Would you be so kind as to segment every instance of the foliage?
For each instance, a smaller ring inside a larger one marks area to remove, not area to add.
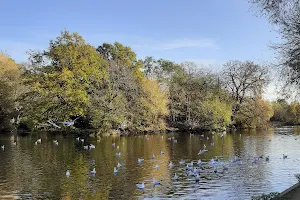
[[[260,196],[254,196],[250,199],[255,200],[273,200],[278,199],[278,198],[280,194],[281,193],[275,192],[273,192],[269,194],[263,194]]]
[[[270,119],[273,121],[277,121],[284,122],[287,124],[292,125],[296,125],[300,124],[300,103],[295,101],[290,103],[288,103],[283,99],[278,99],[277,101],[273,102],[272,103],[273,108],[274,110],[274,114],[272,118]]]
[[[280,77],[285,83],[283,88],[284,94],[288,97],[294,93],[290,92],[296,88],[299,93],[300,79],[300,45],[299,41],[300,35],[300,31],[299,27],[300,21],[300,5],[299,0],[251,0],[251,2],[258,7],[260,12],[264,14],[269,20],[271,24],[275,25],[276,29],[281,36],[281,43],[271,46],[279,55],[277,65],[281,66],[279,68]]]
[[[21,119],[21,124],[35,128],[46,127],[48,119],[54,122],[70,121],[80,116],[74,126],[80,130],[91,129],[103,133],[119,129],[127,131],[153,131],[162,130],[169,126],[181,128],[206,129],[217,129],[230,125],[233,114],[237,115],[237,122],[243,127],[251,128],[256,127],[264,127],[272,114],[272,109],[269,103],[264,101],[260,98],[262,90],[267,82],[267,70],[263,67],[250,62],[233,61],[226,64],[222,74],[215,74],[191,62],[186,62],[179,64],[171,61],[149,57],[142,61],[138,59],[134,51],[129,47],[117,42],[112,44],[104,43],[96,49],[96,48],[86,43],[80,35],[64,31],[55,41],[50,41],[49,46],[46,50],[39,52],[31,51],[28,64],[20,67],[7,57],[5,62],[10,64],[12,70],[6,72],[1,67],[0,76],[2,96],[0,96],[1,117],[5,117],[8,122],[11,118]],[[288,111],[298,117],[298,104],[296,104]],[[10,102],[9,106],[5,107],[5,113],[3,109],[6,102]],[[0,67],[4,66],[0,56]],[[239,105],[239,109],[231,110]]]
[[[242,113],[239,111],[244,103],[244,108],[249,108],[254,102],[248,102],[252,100],[250,99],[260,98],[262,94],[264,88],[268,82],[268,71],[266,67],[261,66],[249,61],[244,62],[238,61],[228,61],[224,66],[222,73],[222,78],[224,89],[228,91],[231,95],[233,101],[232,114],[232,125],[236,125],[238,123],[236,118],[237,118],[238,113]],[[245,114],[245,111],[241,112]],[[240,121],[240,123],[244,121]]]
[[[300,174],[295,174],[296,179],[297,177],[298,182],[300,182]]]
[[[254,100],[252,99],[248,99],[242,104],[240,109],[237,114],[237,125],[243,128],[266,128],[270,119],[273,115],[274,113],[273,109],[272,104],[259,98],[258,98]]]
[[[15,121],[18,117],[18,112],[19,106],[17,100],[17,99],[20,94],[19,85],[20,87],[20,78],[21,72],[19,66],[8,56],[2,53],[0,53],[0,130],[5,130],[10,127],[10,121],[11,119],[15,119]]]

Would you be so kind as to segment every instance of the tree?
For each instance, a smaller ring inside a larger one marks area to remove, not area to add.
[[[247,98],[260,97],[264,88],[268,82],[268,72],[267,68],[261,66],[249,61],[244,62],[238,61],[228,61],[224,66],[222,73],[223,83],[226,90],[228,90],[231,95],[233,101],[232,116],[232,125],[236,124],[236,115],[239,110],[241,106]]]
[[[245,100],[236,116],[236,125],[242,128],[263,128],[268,127],[268,123],[270,119],[273,115],[274,113],[273,109],[272,104],[266,101],[265,101],[259,97],[258,97],[254,99],[247,99]]]
[[[21,82],[20,80],[21,72],[19,66],[8,56],[2,53],[0,53],[0,130],[5,130],[9,128],[10,128],[11,122],[9,121],[15,117],[17,118],[18,112],[17,115],[15,114],[19,108],[18,105],[17,99],[20,94],[19,87]]]
[[[43,52],[33,52],[31,55],[30,72],[27,77],[28,82],[33,89],[24,96],[24,109],[23,116],[34,124],[44,122],[50,119],[55,121],[70,120],[77,116],[85,116],[91,106],[90,95],[94,92],[91,86],[102,87],[103,83],[107,78],[106,64],[103,58],[97,52],[95,48],[85,43],[84,39],[76,33],[70,33],[65,31],[54,41],[50,41],[49,48]]]
[[[271,47],[279,54],[279,71],[283,80],[285,84],[283,89],[288,97],[291,93],[289,92],[292,87],[290,86],[296,86],[299,90],[300,82],[300,45],[299,41],[300,37],[300,4],[299,0],[251,0],[251,2],[258,6],[261,12],[267,16],[270,22],[275,25],[278,29],[278,31],[282,38],[282,43],[277,44]]]

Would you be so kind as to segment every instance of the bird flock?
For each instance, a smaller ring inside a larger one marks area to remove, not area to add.
[[[213,174],[215,175],[222,174],[229,170],[232,165],[243,166],[243,161],[247,164],[257,164],[260,160],[264,160],[266,162],[270,162],[270,157],[261,155],[257,156],[250,156],[246,153],[244,160],[237,156],[235,156],[231,159],[225,161],[222,156],[216,156],[208,161],[204,163],[201,159],[201,155],[202,155],[209,151],[204,143],[202,150],[201,148],[198,153],[199,159],[197,160],[192,160],[188,162],[183,159],[177,162],[175,161],[169,161],[168,167],[172,168],[176,166],[180,168],[185,172],[186,176],[184,177],[179,177],[177,173],[174,173],[173,180],[175,182],[185,178],[193,179],[196,183],[200,183],[202,176],[200,175],[207,173]],[[96,148],[94,144],[85,145],[85,139],[78,137],[76,139],[77,143],[82,145],[83,150],[91,150]],[[120,170],[122,169],[123,165],[118,161],[117,165],[113,169],[113,174],[117,175]],[[207,141],[211,139],[210,145],[212,149],[214,146],[214,138],[217,132],[212,132],[210,137],[206,137]],[[115,154],[116,157],[121,157],[120,147],[114,143],[112,143],[112,148],[116,149],[117,152]],[[152,186],[154,187],[162,185],[161,180],[156,180],[153,176],[152,181]],[[136,184],[137,189],[141,190],[145,190],[145,180],[140,184]],[[178,143],[178,140],[173,137],[168,137],[168,141],[175,143]],[[137,164],[142,165],[145,159],[143,158],[137,158]],[[42,144],[42,139],[40,138],[35,141],[34,145]],[[71,175],[70,169],[67,169],[65,174],[68,179]],[[95,167],[90,171],[90,175],[96,175],[96,171]],[[224,137],[226,130],[218,134],[219,137]],[[53,140],[53,145],[59,145],[58,140]],[[156,158],[155,154],[152,154],[152,161],[155,162]],[[157,170],[159,169],[159,165],[155,164],[153,168]],[[147,141],[151,140],[150,139],[147,134],[144,136]],[[2,151],[5,151],[5,145],[1,145]],[[287,160],[287,155],[283,154],[282,158]],[[164,152],[160,150],[160,155],[164,156]],[[15,146],[18,144],[14,141],[12,144]],[[205,138],[204,133],[199,137]],[[75,119],[74,121],[66,124],[67,125],[74,123]],[[193,137],[194,133],[189,136]],[[162,140],[165,137],[161,136]],[[55,126],[56,124],[52,125]]]

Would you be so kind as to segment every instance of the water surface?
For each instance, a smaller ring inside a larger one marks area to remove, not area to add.
[[[251,196],[266,193],[283,191],[297,182],[293,174],[300,173],[300,129],[291,127],[283,127],[269,130],[238,132],[221,137],[216,133],[213,140],[211,133],[206,133],[204,137],[199,134],[192,135],[185,133],[178,133],[141,136],[115,137],[104,137],[99,141],[86,138],[84,144],[94,144],[97,148],[89,150],[83,150],[83,144],[70,136],[55,135],[42,133],[24,137],[0,136],[0,145],[5,145],[5,151],[0,150],[0,198],[6,196],[13,196],[24,199],[139,199],[251,199]],[[179,165],[179,161],[183,159],[187,162],[195,161],[194,166],[199,158],[206,163],[216,156],[221,156],[215,175],[212,165],[204,164],[200,174],[200,182],[196,183],[194,177],[189,177],[183,165]],[[253,157],[269,155],[270,160],[261,159],[252,165]],[[229,161],[236,156],[240,157],[243,161],[242,166]],[[145,181],[145,191],[137,190],[136,184]],[[161,180],[162,186],[153,187],[152,182],[153,176],[156,180]],[[197,154],[204,144],[207,146],[208,152],[202,155]],[[119,161],[123,166],[115,176],[113,170],[117,165]],[[223,171],[221,163],[230,163],[228,171]],[[173,178],[175,171],[179,177],[179,181],[174,182]],[[90,175],[90,171],[95,167],[97,172],[95,176]],[[38,138],[42,138],[42,143],[35,146],[35,142]],[[144,158],[145,160],[142,164],[138,164],[137,158]],[[71,175],[68,179],[65,175],[66,170],[70,170]],[[179,142],[175,143],[167,138],[173,137]],[[171,160],[174,164],[173,168],[168,167]],[[12,145],[13,140],[17,140],[17,146]],[[283,159],[283,154],[289,155],[287,159]],[[58,140],[58,145],[53,144],[53,140]],[[116,156],[116,152],[121,152],[121,157]],[[214,140],[214,146],[210,145]],[[113,148],[112,143],[117,144]],[[156,158],[152,159],[153,153]],[[157,163],[159,168],[155,169]],[[163,151],[164,155],[159,154]]]

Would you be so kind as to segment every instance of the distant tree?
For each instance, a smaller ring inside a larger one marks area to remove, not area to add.
[[[225,88],[231,95],[233,101],[232,114],[232,124],[236,124],[236,115],[240,110],[241,106],[247,99],[252,98],[260,97],[264,88],[268,82],[268,70],[264,67],[253,63],[248,61],[244,62],[238,61],[228,61],[224,66],[221,76],[223,79],[223,84]]]

